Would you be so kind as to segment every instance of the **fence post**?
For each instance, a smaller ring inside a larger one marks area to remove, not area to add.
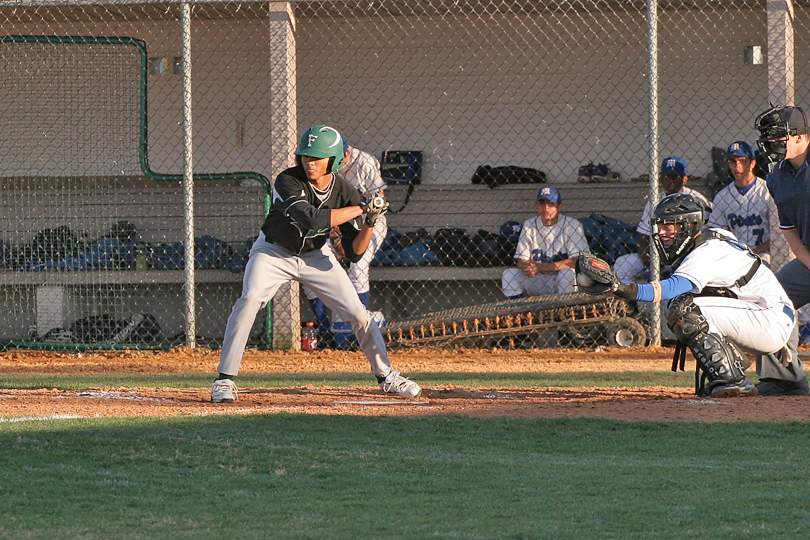
[[[273,179],[283,170],[292,165],[292,157],[297,143],[296,60],[295,21],[292,6],[289,2],[270,2],[270,13],[269,20],[271,76],[270,80],[271,132],[271,167]],[[298,282],[290,282],[279,289],[272,303],[272,349],[300,349],[300,287]]]
[[[190,6],[188,2],[182,2],[182,54],[183,130],[183,170],[184,220],[185,267],[185,280],[184,284],[185,298],[185,329],[186,345],[190,348],[196,348],[196,317],[195,284],[194,201],[192,130],[193,132],[192,111],[191,68],[191,21]]]
[[[658,129],[658,35],[657,24],[658,20],[657,5],[657,0],[648,0],[647,6],[648,40],[648,72],[649,126],[649,199],[651,207],[654,207],[659,198],[658,181],[659,144]],[[650,318],[650,344],[656,346],[661,346],[661,323],[659,303],[655,303],[651,311]],[[650,280],[654,281],[660,278],[658,253],[655,248],[655,243],[650,241]],[[655,231],[651,230],[651,234],[655,234]]]
[[[795,94],[794,41],[794,12],[791,0],[767,0],[767,22],[768,80],[768,98],[771,103],[783,105],[794,105]]]

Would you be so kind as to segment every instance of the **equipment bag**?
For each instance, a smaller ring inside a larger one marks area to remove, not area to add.
[[[465,230],[460,228],[444,228],[436,231],[433,237],[433,241],[430,246],[431,251],[433,251],[443,266],[468,267],[482,266],[485,259],[479,248]]]
[[[471,180],[473,184],[487,184],[491,189],[504,184],[521,184],[546,183],[546,174],[542,171],[530,168],[517,166],[503,166],[495,167],[487,165],[482,165],[477,168]]]

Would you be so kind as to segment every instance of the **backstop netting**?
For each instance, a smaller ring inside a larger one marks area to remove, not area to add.
[[[0,137],[0,167],[6,177],[34,179],[133,176],[142,174],[139,162],[142,120],[143,75],[141,62],[144,44],[134,39],[77,38],[73,39],[30,36],[6,36],[2,41],[0,63],[3,91],[0,101],[3,111],[3,131]]]
[[[315,124],[332,125],[373,162],[392,207],[367,277],[355,278],[377,319],[399,330],[418,320],[441,326],[442,316],[523,296],[545,306],[551,296],[572,294],[570,274],[551,269],[585,248],[620,268],[628,280],[648,279],[643,214],[666,158],[683,158],[687,188],[711,201],[733,181],[725,152],[733,141],[755,142],[754,119],[770,101],[807,105],[808,12],[804,4],[742,0],[719,2],[659,2],[653,15],[645,2],[459,0],[236,2],[0,0],[0,242],[0,338],[6,346],[154,347],[185,343],[220,346],[230,308],[240,293],[247,252],[262,223],[273,177],[292,164],[299,133]],[[638,323],[578,324],[575,319],[529,332],[497,327],[487,339],[511,346],[577,346],[635,342],[655,333],[655,309],[628,305],[628,316]],[[250,346],[300,347],[300,324],[316,319],[304,290],[296,283],[284,288],[255,321]],[[775,270],[792,257],[773,214],[746,207],[716,213],[769,257]],[[354,347],[350,330],[330,312],[321,323],[322,346]],[[569,224],[563,231],[550,232],[542,214],[554,206]],[[515,258],[536,265],[541,278],[528,280]],[[181,180],[193,165],[193,204]],[[523,250],[520,239],[536,228],[536,242]],[[190,30],[186,37],[182,26],[184,5],[189,6]],[[421,346],[454,346],[454,339],[421,342]],[[194,273],[184,260],[194,244]],[[184,75],[189,74],[190,100],[184,93]],[[193,143],[184,155],[184,136]]]
[[[144,41],[126,37],[9,35],[3,38],[0,46],[2,129],[0,133],[0,167],[4,192],[0,222],[3,231],[2,294],[9,308],[0,315],[3,337],[13,345],[55,347],[152,347],[186,343],[184,316],[185,247],[183,241],[184,200],[179,177],[151,171],[148,160],[147,83],[148,58]],[[208,179],[199,186],[196,209],[204,219],[200,234],[195,235],[195,264],[203,281],[198,290],[200,302],[214,302],[214,309],[198,309],[199,327],[214,335],[221,331],[227,305],[237,294],[249,235],[223,209],[249,212],[257,220],[263,212],[262,192],[225,177]],[[174,69],[160,64],[156,69]]]

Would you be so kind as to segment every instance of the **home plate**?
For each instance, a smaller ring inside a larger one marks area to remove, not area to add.
[[[333,403],[336,404],[364,405],[415,405],[430,404],[426,401],[420,401],[416,402],[412,401],[407,401],[401,400],[403,401],[337,401]]]

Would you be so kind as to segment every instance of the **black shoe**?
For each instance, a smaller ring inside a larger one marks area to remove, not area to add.
[[[760,396],[786,396],[791,395],[806,396],[810,395],[810,387],[806,378],[797,382],[768,378],[764,378],[757,383],[756,387]]]
[[[710,395],[714,398],[747,397],[758,395],[758,389],[748,379],[744,379],[743,381],[713,388]]]

